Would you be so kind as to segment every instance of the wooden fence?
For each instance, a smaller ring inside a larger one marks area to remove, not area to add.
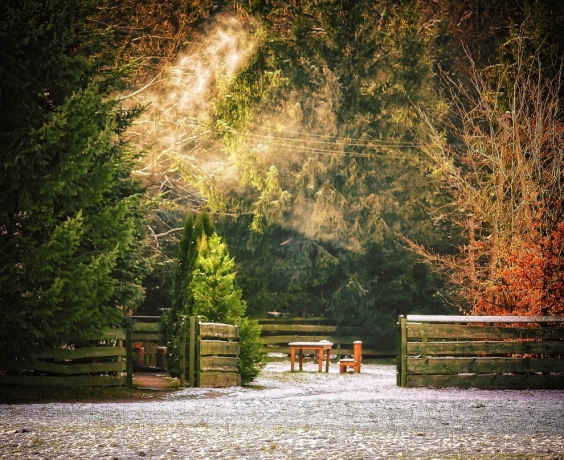
[[[258,320],[262,328],[261,338],[264,344],[262,351],[266,354],[277,353],[290,354],[289,342],[317,341],[326,340],[332,342],[334,346],[330,353],[340,356],[353,355],[353,342],[359,340],[363,342],[363,358],[387,358],[396,356],[396,349],[395,344],[384,344],[376,342],[373,337],[358,335],[358,328],[344,326],[338,327],[333,319],[325,317],[287,317],[283,318],[267,318]]]
[[[25,386],[76,387],[85,386],[118,386],[125,385],[132,380],[128,374],[127,348],[124,342],[127,338],[128,333],[126,328],[109,329],[97,337],[79,341],[84,344],[59,348],[39,348],[23,357],[8,361],[0,361],[0,383]]]
[[[564,389],[564,317],[441,316],[407,315],[399,317],[398,334],[397,385],[403,387],[419,387],[426,386],[524,389],[529,388]]]
[[[25,356],[9,361],[0,361],[0,384],[6,384],[28,386],[59,386],[63,387],[94,386],[132,386],[133,376],[133,363],[136,358],[135,342],[142,342],[143,348],[148,350],[143,366],[155,367],[156,351],[161,340],[159,329],[159,317],[133,317],[125,319],[125,327],[108,329],[98,337],[76,340],[84,345],[37,349]],[[190,317],[186,323],[184,342],[189,352],[184,356],[182,365],[187,371],[189,386],[204,387],[221,387],[242,385],[238,366],[239,358],[239,334],[238,327],[232,325],[200,322],[198,317]],[[181,386],[185,385],[184,379],[181,379]]]
[[[215,388],[241,385],[241,378],[238,367],[240,347],[238,342],[239,336],[239,331],[237,326],[225,324],[201,322],[198,317],[189,317],[185,323],[183,343],[180,349],[188,353],[181,358],[181,375],[180,386],[186,386],[185,374],[188,378],[188,387],[200,387]]]

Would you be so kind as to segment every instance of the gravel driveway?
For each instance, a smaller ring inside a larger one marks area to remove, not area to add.
[[[440,389],[403,389],[395,386],[395,366],[364,364],[361,374],[338,374],[338,367],[333,364],[329,374],[316,373],[316,364],[307,363],[303,373],[289,373],[289,363],[269,363],[251,387],[223,389],[185,389],[174,392],[162,399],[143,402],[111,403],[68,403],[0,405],[0,458],[51,459],[304,459],[473,458],[501,459],[510,458],[564,459],[564,390],[535,390],[503,391]]]

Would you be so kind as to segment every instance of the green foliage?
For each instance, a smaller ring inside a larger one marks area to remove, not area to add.
[[[198,245],[198,256],[195,262],[190,288],[194,303],[193,311],[194,315],[201,316],[210,322],[229,323],[245,314],[246,304],[241,299],[241,290],[236,288],[235,283],[234,260],[230,258],[226,246],[217,234],[213,234],[209,239],[203,236]]]
[[[248,383],[258,375],[261,364],[263,360],[262,348],[263,344],[261,338],[261,327],[257,320],[251,319],[245,316],[241,316],[233,320],[234,324],[238,326],[239,330],[240,358],[239,367],[242,379],[242,383]]]
[[[198,256],[198,246],[201,239],[214,234],[214,226],[207,213],[201,213],[197,215],[191,213],[186,216],[183,234],[178,246],[178,262],[174,273],[172,303],[170,309],[164,312],[161,319],[161,330],[167,349],[167,362],[169,374],[178,378],[180,371],[182,324],[186,317],[194,315],[194,302],[191,285],[196,260]]]
[[[414,254],[390,241],[386,244],[373,245],[365,252],[360,254],[315,241],[302,234],[275,226],[268,226],[263,233],[256,233],[250,229],[251,216],[243,216],[236,221],[227,217],[216,224],[229,245],[230,253],[235,257],[238,283],[248,304],[248,314],[252,317],[263,317],[274,311],[294,316],[332,316],[341,325],[355,325],[360,333],[378,337],[382,342],[393,345],[397,315],[409,308],[409,312],[420,313],[446,314],[450,312],[442,292],[443,288],[427,265],[418,261]]]
[[[123,84],[124,72],[112,65],[114,58],[108,31],[97,26],[91,21],[97,3],[90,1],[68,2],[54,0],[47,2],[3,2],[0,8],[0,38],[3,43],[0,53],[0,192],[0,302],[2,306],[0,333],[3,349],[9,354],[16,354],[38,345],[56,345],[69,342],[73,336],[94,333],[110,325],[119,324],[125,310],[136,308],[143,296],[141,282],[148,269],[143,257],[144,245],[142,236],[141,187],[130,175],[138,159],[129,149],[121,135],[137,113],[123,111],[112,95]]]
[[[258,365],[262,360],[260,335],[261,331],[259,324],[254,320],[250,320],[244,316],[247,308],[246,303],[242,298],[242,292],[236,285],[234,267],[234,259],[230,258],[226,245],[217,234],[213,234],[208,240],[205,236],[199,241],[199,250],[193,273],[190,287],[194,301],[194,314],[203,316],[208,321],[239,325],[240,339],[240,369],[242,380],[247,383],[258,374]]]
[[[262,361],[260,334],[260,327],[257,322],[245,317],[246,303],[242,298],[242,291],[237,287],[234,268],[234,259],[230,258],[227,246],[215,232],[208,215],[202,212],[195,218],[190,214],[186,220],[185,230],[179,248],[180,252],[175,287],[179,286],[180,292],[176,291],[177,302],[162,318],[162,329],[167,340],[168,350],[168,369],[172,376],[178,376],[180,371],[181,324],[183,320],[189,316],[199,316],[207,321],[239,325],[241,350],[240,359],[240,368],[243,381],[249,381],[258,374],[258,364]]]
[[[437,22],[424,24],[419,3],[313,1],[293,4],[257,1],[239,5],[263,19],[255,35],[261,38],[253,60],[239,73],[232,86],[218,93],[215,109],[216,125],[247,186],[234,201],[242,213],[252,211],[252,224],[245,215],[234,222],[222,222],[222,232],[237,261],[238,278],[253,316],[275,310],[292,314],[321,314],[334,316],[342,324],[356,324],[364,331],[390,341],[394,333],[394,315],[427,309],[439,313],[447,312],[441,279],[430,270],[421,268],[423,262],[402,247],[398,234],[445,252],[451,251],[452,231],[444,220],[430,218],[429,210],[450,204],[437,177],[433,177],[433,166],[421,148],[426,130],[419,108],[440,119],[446,111],[440,96],[434,56],[452,59],[444,51],[444,31]],[[238,228],[250,224],[251,231]]]

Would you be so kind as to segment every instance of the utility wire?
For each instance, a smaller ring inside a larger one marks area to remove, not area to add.
[[[285,137],[269,135],[264,135],[252,133],[247,133],[243,136],[266,140],[269,140],[282,143],[293,142],[317,144],[332,145],[339,141],[343,141],[347,142],[344,146],[354,146],[368,148],[386,147],[395,148],[421,148],[422,145],[407,143],[386,141],[348,142],[345,140],[348,138],[334,138],[335,141],[312,140],[310,139]]]
[[[348,152],[333,150],[310,147],[300,146],[285,146],[282,144],[277,144],[276,146],[278,150],[294,153],[298,152],[318,154],[336,155],[345,156],[349,156],[370,158],[374,156],[373,154],[365,153],[352,152]],[[249,147],[252,147],[252,144],[248,144]]]
[[[353,141],[357,142],[361,139],[349,137],[343,137],[331,135],[317,134],[311,133],[304,131],[300,131],[276,128],[276,131],[281,132],[294,134],[298,134],[312,137],[327,138],[331,139],[347,141]],[[410,143],[406,142],[402,142],[379,140],[371,138],[366,140],[365,142],[380,144],[404,144],[412,146],[417,146],[417,144]],[[259,129],[264,129],[264,125],[257,125],[253,123],[249,125]]]
[[[276,131],[293,134],[299,134],[308,137],[315,137],[329,139],[336,141],[344,141],[354,145],[365,145],[370,144],[388,146],[386,145],[397,146],[398,145],[417,148],[421,146],[419,145],[407,142],[386,141],[374,139],[369,139],[362,141],[356,138],[317,134],[283,129]],[[267,135],[263,135],[252,133],[247,133],[256,136],[263,136],[277,138],[280,136]],[[331,141],[315,140],[308,140],[311,142],[331,143]],[[290,137],[286,139],[297,140]]]

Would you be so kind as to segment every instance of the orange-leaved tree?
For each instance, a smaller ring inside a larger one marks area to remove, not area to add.
[[[473,311],[478,314],[502,315],[549,316],[564,315],[564,222],[560,222],[550,235],[545,235],[540,242],[534,242],[529,239],[516,238],[509,247],[503,249],[500,259],[500,266],[497,271],[497,277],[489,283],[485,290],[486,295],[479,298]]]
[[[563,313],[564,237],[564,118],[561,111],[562,68],[554,68],[551,77],[537,55],[528,55],[526,40],[523,34],[513,40],[515,62],[480,71],[471,65],[471,87],[453,81],[452,104],[458,117],[452,124],[449,135],[457,142],[446,142],[447,136],[434,130],[431,136],[434,145],[428,150],[456,205],[452,219],[467,236],[467,244],[460,250],[458,258],[449,261],[452,277],[461,286],[460,293],[466,302],[466,311],[476,314],[527,315],[558,315]]]

